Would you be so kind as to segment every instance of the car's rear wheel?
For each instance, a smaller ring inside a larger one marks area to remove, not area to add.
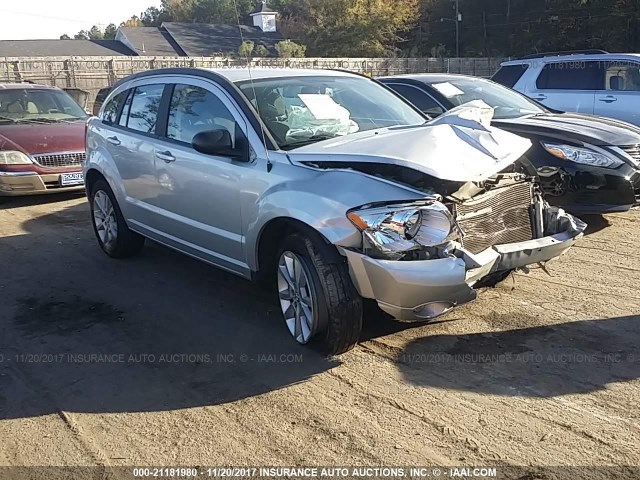
[[[105,180],[99,180],[92,186],[90,197],[90,205],[92,222],[95,234],[101,248],[108,255],[115,258],[127,258],[138,254],[144,245],[145,238],[130,230],[127,226],[114,194]]]
[[[362,327],[362,301],[350,278],[346,261],[332,246],[325,243],[317,235],[309,236],[297,233],[285,237],[278,254],[277,269],[277,284],[278,298],[286,325],[290,333],[299,344],[315,343],[324,354],[341,354],[353,348],[357,343]]]

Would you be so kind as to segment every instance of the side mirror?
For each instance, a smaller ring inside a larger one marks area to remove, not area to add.
[[[214,129],[200,132],[193,137],[192,141],[192,145],[195,150],[203,154],[226,157],[232,158],[238,160],[242,160],[248,157],[245,153],[246,148],[243,148],[242,141],[236,141],[236,147],[234,148],[230,133],[225,129]]]

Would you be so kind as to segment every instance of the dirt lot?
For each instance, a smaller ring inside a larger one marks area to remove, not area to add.
[[[336,359],[326,359],[291,342],[273,302],[247,282],[151,243],[137,259],[122,261],[109,260],[98,248],[89,225],[87,205],[82,196],[4,200],[0,212],[0,465],[298,465],[640,465],[640,255],[638,245],[640,211],[588,219],[591,233],[565,257],[542,270],[517,275],[495,289],[483,290],[478,301],[452,312],[437,323],[410,328],[390,321],[372,311],[367,314],[363,343],[352,352]]]

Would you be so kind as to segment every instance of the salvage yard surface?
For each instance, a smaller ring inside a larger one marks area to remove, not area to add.
[[[640,465],[640,211],[604,216],[588,216],[589,234],[565,256],[527,275],[517,274],[496,288],[481,291],[478,301],[447,314],[434,324],[411,327],[392,322],[368,308],[362,342],[354,351],[332,360],[297,345],[290,338],[274,302],[251,283],[149,242],[141,257],[120,262],[104,256],[93,237],[85,197],[73,196],[1,200],[0,214],[0,465],[478,465]]]

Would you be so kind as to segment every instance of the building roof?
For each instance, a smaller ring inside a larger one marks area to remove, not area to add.
[[[0,40],[0,57],[39,57],[62,56],[130,56],[137,54],[122,43],[116,40],[50,40]]]
[[[262,1],[251,14],[251,15],[264,14],[276,14],[277,12],[272,10],[267,7],[266,1]]]
[[[253,42],[256,46],[261,44],[267,48],[271,54],[276,54],[275,44],[285,38],[278,32],[264,32],[256,27],[241,25],[226,25],[168,22],[164,22],[162,26],[188,56],[203,57],[221,55],[237,55],[243,40]]]
[[[184,52],[171,36],[163,29],[155,27],[120,27],[117,34],[116,39],[124,43],[135,51],[139,56],[185,56]]]

